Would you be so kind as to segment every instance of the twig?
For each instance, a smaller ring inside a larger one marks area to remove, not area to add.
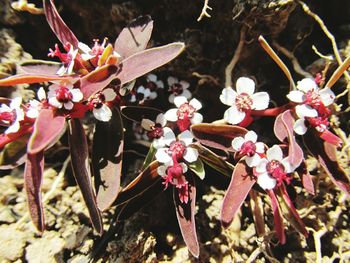
[[[192,75],[198,78],[203,79],[210,81],[216,85],[220,86],[219,85],[219,81],[217,79],[210,75],[202,74],[201,74],[197,72],[193,72]]]
[[[209,0],[204,0],[204,4],[200,15],[197,20],[198,22],[201,21],[201,20],[204,16],[209,18],[212,16],[206,11],[208,10],[212,10],[212,9],[208,4]]]
[[[333,56],[329,55],[329,56],[324,55],[318,51],[319,50],[315,47],[317,46],[312,45],[312,48],[315,53],[320,57],[328,61],[330,61],[334,60]]]
[[[244,24],[241,29],[240,35],[240,39],[238,45],[232,58],[230,62],[227,66],[225,70],[225,87],[231,87],[232,85],[232,72],[240,57],[245,41],[245,36],[247,28]]]
[[[316,263],[322,263],[322,258],[321,241],[321,237],[328,232],[325,226],[324,226],[319,230],[317,231],[312,228],[309,228],[307,227],[308,230],[313,232],[313,236],[315,245],[316,259]]]
[[[258,257],[261,252],[262,252],[260,247],[257,247],[252,253],[249,257],[246,262],[248,263],[255,262],[256,258]]]
[[[279,44],[275,41],[273,41],[272,44],[291,61],[294,69],[296,73],[297,73],[300,75],[308,78],[313,76],[308,72],[302,69],[297,59],[292,52],[288,50]]]
[[[16,1],[12,3],[11,2],[11,6],[14,10],[19,11],[21,11],[28,12],[35,15],[44,14],[44,12],[43,8],[38,8],[34,5],[36,4],[28,3],[28,1],[26,0],[18,0],[20,1]]]

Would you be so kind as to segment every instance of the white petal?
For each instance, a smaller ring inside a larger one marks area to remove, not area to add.
[[[144,94],[145,90],[144,86],[139,86],[136,91],[138,92],[136,93],[140,93]]]
[[[71,89],[70,92],[72,95],[72,101],[74,102],[78,102],[82,100],[83,98],[83,93],[79,90],[81,89]]]
[[[21,121],[23,120],[25,115],[23,109],[19,108],[17,108],[16,111],[16,121]]]
[[[184,89],[182,93],[181,92],[181,96],[183,96],[188,99],[190,99],[192,96],[191,92],[187,89]]]
[[[150,100],[152,100],[156,99],[158,94],[156,93],[158,92],[150,92],[149,97]]]
[[[163,130],[163,139],[162,139],[164,143],[164,144],[169,146],[172,142],[176,140],[176,137],[173,131],[168,127],[164,127]]]
[[[335,94],[333,92],[330,88],[327,87],[318,92],[321,98],[321,100],[324,105],[324,106],[328,106],[332,104],[333,103],[335,98]]]
[[[187,146],[192,143],[194,138],[192,133],[188,130],[186,130],[184,131],[178,135],[179,140],[183,141],[185,144]]]
[[[193,106],[197,111],[201,109],[202,108],[202,104],[196,99],[194,97],[191,101],[190,99],[189,105]]]
[[[178,118],[177,113],[178,109],[176,108],[172,109],[171,109],[166,112],[165,115],[164,114],[166,120],[174,122],[177,121]]]
[[[30,118],[37,118],[37,117],[39,113],[38,109],[31,108],[26,112],[26,116]]]
[[[307,105],[303,104],[302,105],[298,105],[295,107],[295,111],[297,115],[299,118],[310,117],[317,117],[318,115],[318,114],[317,110]]]
[[[287,158],[284,158],[281,162],[281,163],[284,167],[286,173],[290,173],[294,172],[295,169],[294,168],[288,160],[288,156]]]
[[[12,112],[12,110],[9,106],[5,104],[1,104],[0,111],[1,113],[6,112]]]
[[[106,122],[110,120],[112,116],[112,112],[110,108],[106,105],[104,104],[99,108],[97,108],[93,109],[93,114],[97,120],[101,121]]]
[[[232,89],[231,87],[228,87],[223,89],[221,94],[220,97],[220,101],[224,104],[229,106],[233,106],[235,103],[236,98],[237,96],[237,92]]]
[[[258,174],[265,173],[266,171],[266,166],[268,162],[269,161],[265,158],[262,158],[256,166],[256,170],[255,170]]]
[[[82,55],[81,53],[81,58],[85,61],[87,61],[95,57],[95,55],[87,53],[83,53]]]
[[[316,90],[318,89],[317,85],[313,79],[309,78],[305,78],[297,82],[297,89],[303,91],[305,93],[307,93],[309,91]]]
[[[246,141],[250,141],[254,143],[256,143],[257,139],[257,134],[253,131],[249,131],[245,134],[244,139]]]
[[[66,73],[67,69],[64,65],[60,67],[60,69],[55,73],[58,74],[60,76],[64,75]]]
[[[294,123],[293,128],[293,129],[297,134],[302,135],[306,133],[307,129],[306,125],[305,124],[305,120],[303,119],[299,119]]]
[[[78,44],[78,48],[85,53],[87,53],[91,52],[91,50],[89,46],[84,43],[80,42]]]
[[[10,104],[10,108],[13,109],[19,108],[20,107],[22,102],[22,98],[21,97],[17,97],[13,99],[12,99]]]
[[[164,148],[166,145],[163,139],[161,138],[157,139],[154,139],[152,143],[152,144],[155,149]]]
[[[142,119],[141,124],[142,128],[143,128],[148,131],[149,131],[153,130],[150,128],[156,124],[152,121],[148,119]]]
[[[158,88],[164,89],[162,88],[164,88],[164,84],[163,81],[159,80],[155,82]]]
[[[157,115],[156,119],[156,123],[160,124],[162,126],[160,127],[164,127],[166,125],[167,119],[166,121],[165,117],[163,113],[161,113]]]
[[[163,163],[167,163],[171,161],[172,160],[170,156],[169,156],[167,152],[167,148],[161,148],[159,149],[158,149],[155,155],[156,160],[159,162]]]
[[[259,175],[257,179],[257,182],[261,188],[265,190],[269,190],[273,189],[276,185],[276,179],[275,179],[267,174],[268,173],[264,173],[260,175]]]
[[[264,153],[265,148],[264,143],[260,142],[256,142],[258,143],[255,143],[256,148],[256,152],[259,153]]]
[[[14,122],[14,123],[5,130],[5,134],[14,133],[18,132],[20,128],[20,123],[17,121]]]
[[[167,167],[164,165],[162,165],[157,168],[157,172],[160,176],[164,177],[168,175],[166,173]]]
[[[182,162],[180,163],[178,164],[180,164],[182,168],[182,172],[185,173],[187,172],[188,168],[186,164]]]
[[[185,103],[189,102],[188,101],[186,97],[182,96],[178,96],[174,98],[174,103],[178,108]]]
[[[170,103],[172,103],[173,105],[174,101],[175,96],[176,98],[175,94],[170,94],[168,99]]]
[[[171,86],[175,83],[178,83],[178,79],[174,77],[170,76],[171,77],[168,77],[167,81],[169,86]]]
[[[259,92],[254,94],[253,94],[250,96],[253,102],[252,104],[252,108],[256,110],[262,110],[268,108],[269,102],[270,101],[269,94],[266,92]]]
[[[49,99],[49,104],[50,104],[55,107],[58,108],[62,108],[63,104],[62,103],[58,101],[56,97],[52,97],[50,98]]]
[[[194,115],[191,120],[192,125],[193,124],[197,124],[202,123],[203,119],[203,118],[202,114],[198,113],[194,113]]]
[[[283,154],[282,149],[277,145],[275,145],[273,146],[267,150],[266,155],[267,155],[267,159],[270,161],[274,160],[281,161],[283,158]]]
[[[105,97],[105,100],[108,101],[113,101],[116,97],[117,95],[115,91],[111,88],[107,88],[103,90],[102,93]]]
[[[231,124],[237,124],[241,122],[242,122],[246,115],[245,112],[238,111],[236,107],[234,105],[227,110],[225,112],[224,117],[225,121],[226,121]]]
[[[232,147],[234,151],[240,151],[242,146],[245,141],[243,137],[237,137],[233,139],[231,145],[232,143]]]
[[[238,94],[245,93],[249,94],[247,95],[251,95],[254,93],[255,89],[255,84],[253,80],[249,78],[245,77],[241,77],[237,79],[236,84],[236,89]]]
[[[43,87],[40,87],[37,92],[37,96],[40,101],[46,99],[46,93]]]
[[[149,98],[149,97],[151,93],[150,89],[146,88],[145,88],[143,93],[145,98]]]
[[[190,85],[187,81],[183,81],[183,80],[179,82],[182,86],[183,89],[188,89]]]
[[[197,149],[196,149],[190,147],[186,148],[186,149],[185,153],[183,157],[187,162],[191,163],[197,160],[198,158],[198,154],[199,156]]]
[[[147,77],[148,80],[154,82],[158,81],[157,80],[157,76],[154,74],[148,74]]]
[[[254,154],[254,155],[250,157],[248,155],[245,159],[246,164],[250,167],[256,167],[260,162],[261,158],[258,154]]]
[[[68,110],[70,110],[74,107],[74,103],[71,101],[67,101],[69,102],[64,103],[64,108]]]
[[[287,95],[287,97],[290,101],[298,103],[301,103],[305,101],[305,94],[302,92],[298,90],[293,90],[295,91],[290,91]]]

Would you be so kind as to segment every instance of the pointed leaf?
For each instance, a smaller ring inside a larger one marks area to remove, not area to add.
[[[100,210],[104,211],[112,205],[118,194],[120,186],[120,180],[122,167],[122,163],[124,140],[123,126],[119,110],[114,108],[112,111],[112,116],[109,122],[105,122],[97,121],[93,139],[93,150],[92,161],[95,180],[95,187],[97,194],[97,204]]]
[[[55,75],[62,65],[63,64],[55,62],[40,60],[31,60],[23,62],[19,65],[17,65],[17,73],[20,74],[29,74],[36,75],[34,74],[43,75]]]
[[[200,124],[196,124],[191,126],[191,130],[194,136],[200,143],[213,148],[232,151],[232,147],[231,144],[233,139],[240,136],[244,136],[247,132],[246,129],[238,126],[228,125],[202,123]]]
[[[30,216],[34,224],[38,231],[42,232],[45,228],[43,206],[42,207],[41,191],[42,179],[44,167],[44,158],[43,151],[32,154],[27,154],[27,159],[25,167],[24,176],[24,185],[26,192],[29,211]]]
[[[160,177],[157,171],[159,164],[157,161],[154,161],[143,171],[130,183],[124,188],[122,190],[118,196],[115,202],[115,204],[119,205],[128,201],[129,201],[137,196],[142,194],[145,190],[153,185]]]
[[[326,84],[325,87],[331,88],[337,81],[342,75],[350,66],[350,56],[345,59],[345,60],[334,72]]]
[[[204,179],[205,175],[204,165],[200,158],[199,158],[194,162],[193,162],[188,165],[192,172],[193,172],[202,180]]]
[[[148,49],[135,54],[127,58],[122,61],[122,70],[118,77],[123,85],[155,69],[169,62],[179,55],[184,49],[184,44],[180,42],[176,42],[164,46]]]
[[[153,21],[150,16],[143,16],[135,19],[125,28],[121,32],[115,42],[114,46],[114,50],[124,58],[128,57],[136,53],[145,49],[150,39],[153,28]]]
[[[19,84],[29,84],[45,82],[52,81],[62,81],[72,79],[72,77],[66,76],[67,77],[62,76],[54,75],[35,74],[28,73],[26,74],[21,74],[8,77],[9,78],[0,79],[0,86],[13,86]]]
[[[192,175],[188,177],[188,182],[189,200],[187,204],[181,203],[179,199],[178,188],[174,187],[173,195],[177,218],[181,232],[183,238],[188,249],[194,257],[198,258],[199,254],[199,247],[196,230],[194,214],[195,214],[196,189],[194,179]]]
[[[227,162],[211,151],[205,147],[199,144],[192,144],[191,148],[192,147],[196,148],[202,161],[203,161],[214,169],[226,176],[231,176],[234,169],[233,165]]]
[[[101,90],[106,87],[109,83],[115,79],[117,75],[120,71],[120,67],[116,65],[105,65],[95,70],[84,76],[80,79],[80,89],[83,94],[84,98],[84,99],[88,99],[91,95]]]
[[[251,169],[244,163],[246,162],[242,160],[237,163],[233,172],[230,184],[226,192],[223,202],[221,212],[221,220],[222,226],[226,228],[230,226],[237,212],[240,208],[256,181],[251,175],[252,173]]]
[[[78,40],[74,34],[65,23],[62,19],[57,10],[52,0],[43,0],[44,13],[45,13],[47,21],[49,24],[52,30],[63,45],[64,45],[68,42],[73,45],[73,48],[78,48]]]
[[[312,154],[318,161],[334,184],[347,194],[350,195],[350,182],[347,176],[345,171],[339,165],[337,161],[336,154],[336,147],[328,142],[322,142],[316,138],[315,134],[311,133],[312,132],[307,132],[304,136],[304,143]]]
[[[151,107],[131,106],[123,106],[121,110],[122,115],[129,120],[141,123],[142,119],[145,119],[156,120],[157,115],[161,113],[162,113],[162,111],[158,109]]]
[[[154,159],[155,153],[156,155],[157,149],[155,147],[154,148],[152,143],[145,159],[141,170],[145,170],[151,163]]]
[[[284,229],[283,219],[281,213],[280,214],[280,209],[278,201],[273,190],[267,190],[267,192],[269,196],[271,201],[274,218],[274,228],[276,232],[276,236],[281,244],[285,244],[286,240]]]
[[[103,232],[103,226],[102,221],[101,214],[97,206],[95,193],[92,187],[91,180],[91,173],[89,163],[88,148],[87,141],[82,123],[79,119],[70,119],[69,122],[69,144],[71,156],[71,162],[74,176],[76,181],[78,185],[81,190],[83,198],[87,206],[94,229],[101,235]]]
[[[34,125],[34,129],[28,143],[28,153],[33,154],[40,152],[52,145],[61,137],[65,130],[65,117],[63,116],[56,115],[52,109],[42,109],[39,113]]]
[[[29,135],[28,134],[21,137],[15,141],[13,141],[9,143],[4,147],[0,153],[0,169],[12,169],[24,163],[26,160],[27,143],[29,139]]]
[[[315,190],[311,175],[310,174],[307,169],[305,161],[302,161],[301,165],[300,165],[296,171],[298,174],[301,180],[303,186],[307,192],[313,195],[315,194]]]

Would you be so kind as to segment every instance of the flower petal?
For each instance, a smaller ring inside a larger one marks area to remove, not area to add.
[[[165,126],[167,121],[163,113],[161,113],[157,115],[156,119],[156,123],[160,124],[162,128],[163,127]]]
[[[269,94],[266,92],[259,92],[254,94],[253,95],[252,93],[251,98],[253,102],[252,104],[252,108],[256,110],[262,110],[268,108],[269,102],[270,101]]]
[[[272,147],[268,149],[266,153],[267,157],[268,160],[270,161],[274,160],[281,161],[283,158],[283,153],[281,148],[277,145],[273,145]]]
[[[50,97],[52,98],[48,98],[50,99],[48,100],[51,105],[57,108],[62,108],[63,104],[62,103],[58,101],[56,97]]]
[[[183,157],[187,162],[191,163],[197,160],[198,158],[198,154],[199,156],[197,149],[196,149],[190,147],[186,148],[186,149],[185,153]]]
[[[179,83],[181,84],[183,89],[188,89],[190,85],[189,82],[181,80]]]
[[[235,104],[235,100],[237,96],[237,92],[232,89],[231,87],[228,87],[223,89],[221,94],[220,97],[220,101],[224,104],[229,106],[233,106]]]
[[[297,115],[299,118],[310,117],[317,117],[318,115],[318,114],[317,110],[313,108],[308,105],[302,104],[303,105],[298,105],[295,107],[295,111]]]
[[[188,99],[190,99],[192,97],[192,93],[187,89],[184,89],[182,93],[181,92],[181,96],[183,96],[187,98]]]
[[[189,105],[193,106],[197,111],[201,109],[202,108],[202,104],[196,99],[194,97],[191,101],[190,99]]]
[[[284,158],[281,162],[281,164],[282,164],[284,168],[286,173],[290,173],[294,172],[295,168],[292,165],[288,160],[288,157]]]
[[[317,85],[313,79],[309,78],[305,78],[300,81],[297,82],[297,89],[303,91],[304,93],[308,93],[306,92],[314,90],[316,91],[318,89]]]
[[[103,104],[100,108],[94,109],[93,110],[93,114],[97,120],[101,121],[106,122],[110,120],[112,116],[112,112],[110,108],[107,105]]]
[[[293,128],[293,129],[297,134],[302,135],[306,133],[307,129],[306,125],[305,124],[305,120],[303,119],[299,119],[294,123]]]
[[[335,98],[335,94],[333,92],[330,88],[327,87],[321,90],[320,90],[319,94],[321,98],[321,100],[324,105],[324,106],[328,106],[332,104],[333,103]]]
[[[157,172],[160,176],[165,177],[168,175],[166,173],[167,167],[166,165],[162,165],[157,168]]]
[[[148,80],[152,82],[156,82],[157,80],[157,76],[154,74],[148,74],[147,77]]]
[[[234,151],[236,152],[240,151],[242,146],[245,141],[246,140],[242,137],[237,137],[233,139],[231,144]]]
[[[203,118],[202,114],[195,112],[192,118],[191,119],[191,123],[193,124],[197,124],[202,123],[203,119]]]
[[[287,98],[291,101],[293,102],[300,103],[304,102],[306,98],[305,99],[305,94],[302,92],[298,90],[292,90],[294,91],[290,91],[287,95]]]
[[[194,137],[192,133],[188,130],[186,130],[184,131],[178,135],[179,140],[183,141],[185,144],[187,146],[193,142]]]
[[[260,174],[262,173],[266,173],[266,166],[268,162],[269,161],[265,158],[261,158],[263,159],[260,159],[259,163],[257,164],[255,169],[256,173]]]
[[[70,92],[72,95],[72,101],[74,102],[78,102],[82,100],[83,98],[83,93],[79,90],[81,89],[71,89]]]
[[[256,152],[259,153],[264,153],[265,149],[264,143],[260,142],[256,142],[258,143],[255,143],[256,148]]]
[[[171,161],[172,160],[170,156],[169,156],[167,152],[168,148],[162,148],[158,149],[155,155],[156,160],[161,163],[167,163]]]
[[[242,122],[246,115],[245,112],[238,111],[236,107],[234,105],[227,110],[225,111],[224,116],[225,121],[231,124],[240,124],[238,123]]]
[[[142,119],[141,124],[142,128],[143,128],[148,131],[149,131],[153,130],[150,128],[156,124],[152,121],[148,119]]]
[[[237,79],[236,84],[236,89],[238,94],[245,93],[249,94],[247,95],[251,95],[254,93],[255,89],[255,84],[253,80],[249,78],[245,77],[241,77]]]
[[[178,96],[174,98],[174,103],[178,108],[185,103],[189,102],[188,101],[186,97],[182,96]]]
[[[249,131],[245,134],[244,139],[246,141],[250,141],[254,143],[256,143],[257,139],[257,135],[254,131],[250,130],[252,131]]]
[[[20,128],[20,123],[17,121],[16,121],[5,130],[5,134],[14,133],[18,132]]]
[[[176,140],[176,137],[173,131],[168,127],[164,127],[163,130],[163,135],[162,139],[164,144],[169,146],[172,142]]]
[[[170,94],[168,100],[169,102],[173,104],[174,102],[174,98],[177,96],[174,94]]]
[[[84,43],[80,42],[78,44],[78,48],[85,53],[87,53],[91,52],[91,50],[89,46]]]
[[[10,104],[10,108],[12,109],[16,109],[20,107],[22,103],[22,99],[21,97],[17,97],[13,99],[12,99]]]
[[[176,108],[168,110],[165,114],[165,118],[166,120],[174,122],[177,121],[178,118],[177,113],[178,109]]]
[[[43,87],[40,87],[37,92],[37,96],[40,101],[46,99],[46,93]]]
[[[155,82],[158,88],[164,89],[162,88],[164,88],[164,84],[163,81],[159,80]]]
[[[178,83],[178,79],[175,77],[169,76],[171,77],[168,77],[167,81],[169,86],[171,86],[176,83]]]
[[[248,156],[246,156],[245,160],[246,164],[250,167],[255,167],[260,163],[261,157],[260,158],[259,154],[254,154],[254,155],[250,157]]]
[[[276,185],[276,179],[275,179],[267,174],[268,173],[264,173],[260,175],[259,175],[257,179],[257,182],[260,187],[265,190],[269,190],[273,189]]]
[[[115,91],[111,88],[107,88],[103,90],[102,93],[104,95],[105,99],[105,101],[113,101],[116,97],[117,95]]]

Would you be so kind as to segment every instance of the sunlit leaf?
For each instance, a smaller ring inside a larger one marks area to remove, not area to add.
[[[100,211],[97,206],[95,193],[92,187],[91,178],[91,172],[89,163],[88,148],[87,141],[82,123],[79,119],[70,119],[69,122],[69,144],[71,156],[71,162],[75,179],[81,191],[84,200],[87,206],[90,216],[92,224],[95,230],[101,235],[103,232],[103,228],[102,219]]]
[[[142,170],[146,169],[151,163],[154,159],[155,153],[156,155],[157,149],[155,147],[154,148],[152,143],[151,145],[148,152],[146,157],[142,166]]]
[[[252,171],[245,163],[245,161],[241,160],[243,161],[238,162],[233,172],[230,184],[225,194],[222,206],[221,213],[221,222],[224,228],[229,227],[233,220],[236,214],[240,208],[256,181],[252,175]]]
[[[112,116],[109,122],[105,122],[97,121],[93,139],[92,161],[95,180],[95,186],[97,194],[97,204],[100,210],[104,211],[110,207],[115,200],[118,194],[120,186],[120,180],[122,167],[122,163],[124,140],[123,126],[119,110],[117,109],[112,109]]]
[[[63,45],[64,45],[68,42],[73,45],[73,48],[78,48],[78,40],[74,34],[65,23],[62,19],[57,10],[52,0],[43,0],[44,13],[45,13],[47,21],[50,26],[52,30]]]
[[[145,49],[150,39],[153,28],[153,21],[150,16],[143,16],[135,19],[126,27],[122,30],[115,42],[114,46],[114,50],[124,58],[128,57],[136,53]]]
[[[24,185],[26,192],[28,205],[29,209],[29,213],[34,225],[40,232],[44,231],[45,227],[44,219],[44,215],[41,197],[41,190],[42,180],[44,165],[44,156],[43,151],[32,154],[27,154],[27,159],[25,167],[24,176]]]
[[[196,161],[189,164],[188,165],[188,166],[191,170],[193,172],[201,179],[203,180],[205,176],[204,164],[203,163],[199,157]]]
[[[176,213],[181,232],[188,249],[194,257],[198,258],[199,254],[199,247],[196,230],[195,221],[195,212],[196,206],[195,208],[196,196],[196,189],[194,179],[192,175],[188,177],[188,182],[189,200],[187,204],[181,203],[179,198],[178,189],[174,187],[173,197],[176,210]]]

